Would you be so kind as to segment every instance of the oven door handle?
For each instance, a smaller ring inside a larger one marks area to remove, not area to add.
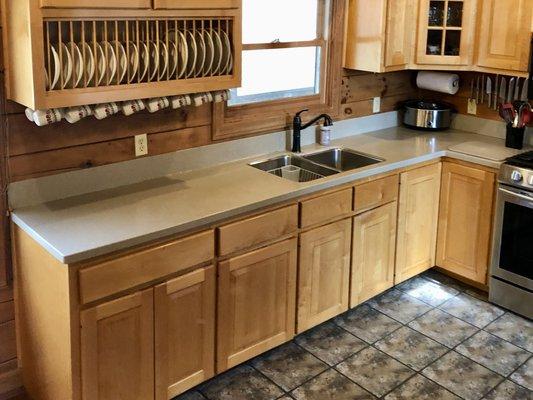
[[[516,197],[517,197],[526,201],[533,203],[533,196],[531,196],[524,194],[520,193],[510,190],[502,188],[499,188],[500,191],[505,193],[511,196]]]

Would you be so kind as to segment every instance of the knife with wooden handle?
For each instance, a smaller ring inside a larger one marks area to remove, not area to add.
[[[515,87],[515,79],[514,77],[509,80],[509,83],[507,95],[507,103],[511,103],[513,100],[514,91]]]
[[[499,89],[498,99],[498,103],[500,104],[504,104],[506,100],[506,94],[507,86],[507,82],[505,77],[501,77]]]
[[[486,91],[488,102],[488,108],[490,109],[492,105],[492,82],[490,77],[487,77],[486,87]]]
[[[496,75],[494,89],[494,96],[493,109],[496,110],[497,110],[498,98],[497,100],[498,92],[498,87],[499,79],[499,75]]]
[[[520,98],[521,101],[526,102],[528,101],[528,95],[529,83],[529,79],[526,78],[526,79],[522,87],[522,90]]]

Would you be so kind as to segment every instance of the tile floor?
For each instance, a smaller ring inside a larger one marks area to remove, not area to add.
[[[435,271],[431,270],[400,285],[356,308],[297,337],[291,342],[274,349],[203,384],[175,400],[366,400],[376,399],[397,400],[479,400],[533,400],[533,323],[489,304],[483,294]]]

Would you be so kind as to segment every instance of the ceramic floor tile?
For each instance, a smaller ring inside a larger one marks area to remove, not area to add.
[[[431,309],[431,307],[421,301],[414,298],[396,289],[393,289],[375,298],[368,302],[368,305],[374,308],[392,318],[405,324]]]
[[[379,397],[384,395],[402,383],[414,374],[415,372],[389,356],[373,348],[369,347],[356,354],[337,366],[337,370],[370,392]]]
[[[533,400],[533,392],[527,389],[517,385],[509,380],[506,380],[489,393],[484,399],[489,400]]]
[[[451,298],[459,294],[459,291],[453,288],[419,277],[415,277],[395,287],[396,288],[432,306],[438,306]]]
[[[523,318],[510,313],[507,313],[502,316],[483,329],[489,332],[531,352],[533,352],[533,323]]]
[[[297,400],[322,400],[326,399],[345,400],[371,400],[376,399],[375,397],[337,371],[330,369],[299,387],[290,394]]]
[[[334,365],[338,363],[364,348],[367,344],[350,333],[331,322],[327,322],[299,336],[295,339],[296,343],[303,347],[318,358],[330,365]]]
[[[385,397],[384,400],[460,400],[460,398],[442,387],[421,375],[417,374]]]
[[[533,356],[527,362],[511,375],[510,379],[522,386],[523,386],[533,391]]]
[[[462,292],[467,290],[471,288],[467,285],[459,281],[441,273],[434,269],[430,269],[419,276],[424,278],[435,282],[452,288]]]
[[[481,331],[476,334],[457,347],[456,351],[471,359],[500,374],[506,376],[512,372],[528,359],[531,355],[529,352],[484,331]]]
[[[252,365],[260,371],[266,376],[286,391],[292,390],[311,378],[319,374],[329,367],[324,363],[305,350],[294,343],[288,343],[269,352],[264,355],[258,357],[252,361]]]
[[[418,371],[422,369],[441,356],[449,350],[448,348],[414,330],[407,327],[403,327],[390,335],[379,341],[375,345],[377,348],[395,358],[408,366]]]
[[[422,374],[444,387],[455,394],[467,400],[479,400],[504,379],[501,376],[490,370],[459,354],[452,351],[433,363],[422,371]]]
[[[460,294],[439,306],[439,308],[458,318],[478,327],[482,328],[487,325],[498,317],[504,314],[504,311],[495,306],[464,294]]]
[[[189,391],[191,392],[187,392],[179,396],[174,398],[173,400],[203,400],[207,399],[199,392],[195,391]]]
[[[334,319],[335,323],[368,343],[373,343],[402,326],[401,324],[367,305],[363,304]]]
[[[215,378],[200,386],[199,390],[210,400],[247,400],[251,399],[258,400],[273,400],[278,398],[283,395],[283,391],[250,366],[244,365],[231,370]]]
[[[416,330],[446,346],[452,348],[454,347],[475,333],[479,328],[473,326],[445,312],[438,309],[434,309],[409,323],[408,326]]]

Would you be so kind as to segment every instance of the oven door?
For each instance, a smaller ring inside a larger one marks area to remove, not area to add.
[[[511,187],[500,185],[498,192],[497,209],[496,208],[492,261],[492,276],[502,279],[527,289],[533,290],[533,193]]]

